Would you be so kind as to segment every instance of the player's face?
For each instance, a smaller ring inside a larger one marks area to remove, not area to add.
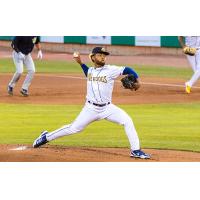
[[[99,54],[95,54],[93,57],[94,63],[98,65],[99,66],[104,66],[105,64],[106,59],[106,55],[105,54],[97,53]]]

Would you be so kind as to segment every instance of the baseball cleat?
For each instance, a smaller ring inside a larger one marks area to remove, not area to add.
[[[7,90],[9,95],[11,95],[12,97],[13,93],[13,87],[9,86],[8,86]]]
[[[141,150],[132,150],[130,153],[130,157],[138,158],[145,159],[149,159],[152,157],[150,155],[145,153]]]
[[[190,86],[187,84],[185,84],[185,92],[189,94],[190,92],[191,94],[191,86]]]
[[[47,143],[48,142],[46,136],[46,135],[48,132],[47,131],[43,131],[39,137],[35,140],[33,144],[33,148],[37,148]]]
[[[20,93],[24,96],[26,97],[29,96],[28,91],[29,90],[21,89]]]

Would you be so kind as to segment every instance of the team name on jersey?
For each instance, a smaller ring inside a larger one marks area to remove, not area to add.
[[[107,81],[106,76],[103,76],[93,77],[90,72],[88,75],[88,81],[95,81],[100,82],[107,83]]]

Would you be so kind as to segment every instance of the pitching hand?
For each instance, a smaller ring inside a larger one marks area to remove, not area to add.
[[[73,54],[73,58],[77,63],[81,65],[82,63],[80,56],[80,53],[78,52],[74,52]]]

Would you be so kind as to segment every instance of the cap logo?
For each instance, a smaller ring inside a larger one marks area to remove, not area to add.
[[[105,48],[102,48],[101,51],[104,52],[106,51]]]

